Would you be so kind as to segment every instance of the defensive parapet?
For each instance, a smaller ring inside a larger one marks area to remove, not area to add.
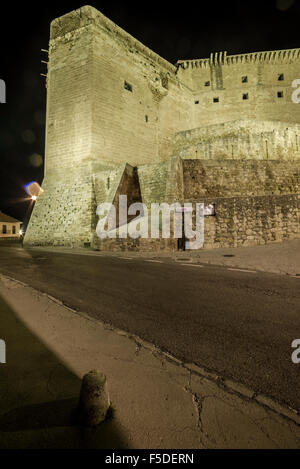
[[[192,69],[197,68],[204,68],[212,66],[225,65],[238,64],[274,63],[289,63],[292,61],[300,61],[300,47],[295,49],[269,51],[248,53],[244,54],[228,55],[226,51],[211,53],[210,58],[191,60],[181,60],[177,61],[176,66],[185,70],[191,67]]]
[[[295,49],[259,52],[245,54],[229,55],[225,52],[211,54],[210,58],[177,62],[177,78],[194,92],[194,122],[196,127],[244,119],[259,121],[280,121],[300,124],[300,105],[296,106],[292,99],[293,88],[292,83],[300,77],[300,48]]]

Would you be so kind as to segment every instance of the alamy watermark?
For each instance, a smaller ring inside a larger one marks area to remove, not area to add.
[[[202,203],[185,203],[183,207],[180,203],[166,204],[168,203],[152,203],[149,208],[143,203],[135,203],[128,206],[127,195],[119,195],[118,216],[118,221],[116,207],[110,203],[102,203],[97,208],[97,214],[100,218],[95,231],[100,239],[112,238],[110,239],[119,238],[124,239],[128,238],[136,239],[140,238],[145,239],[169,239],[172,237],[175,239],[185,239],[185,249],[190,250],[202,249],[204,242],[204,220],[205,216],[210,214],[210,210],[214,211],[214,206],[206,206]]]
[[[4,80],[0,79],[0,104],[2,104],[6,103],[6,85]]]
[[[292,362],[295,364],[300,364],[300,339],[297,339],[293,341],[292,345],[291,345],[294,350],[295,348],[295,350],[292,355]]]
[[[6,362],[6,344],[4,340],[0,339],[0,364],[5,364]]]

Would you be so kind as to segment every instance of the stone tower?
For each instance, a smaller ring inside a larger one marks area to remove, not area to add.
[[[47,84],[47,109],[44,193],[37,202],[26,236],[25,243],[76,245],[91,242],[94,231],[96,203],[111,201],[120,183],[126,164],[133,167],[166,160],[171,154],[172,140],[175,132],[192,127],[190,121],[191,93],[176,77],[177,68],[144,46],[92,7],[86,6],[53,21],[51,27]]]

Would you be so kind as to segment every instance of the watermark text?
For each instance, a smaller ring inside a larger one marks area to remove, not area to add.
[[[5,104],[6,102],[6,85],[4,80],[0,79],[0,104]]]
[[[292,348],[295,349],[295,350],[292,355],[292,362],[295,364],[300,364],[300,339],[295,339],[292,344]]]
[[[293,103],[298,104],[300,103],[300,77],[299,79],[295,79],[292,83],[292,87],[296,89],[295,90],[292,94],[292,99]]]
[[[5,364],[6,362],[6,344],[4,340],[0,339],[0,364]]]
[[[169,239],[172,237],[175,239],[185,238],[186,242],[185,245],[187,250],[192,250],[201,249],[204,244],[204,227],[205,207],[203,203],[185,203],[183,207],[180,203],[174,203],[170,205],[166,203],[152,203],[150,207],[138,202],[127,206],[127,195],[119,195],[118,214],[118,221],[116,207],[110,203],[104,203],[99,205],[96,212],[99,217],[96,229],[96,233],[100,239],[112,238],[118,238],[125,239],[129,237],[133,239],[143,238],[160,239],[158,238]]]

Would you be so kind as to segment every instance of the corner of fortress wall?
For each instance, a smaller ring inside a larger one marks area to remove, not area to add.
[[[206,248],[258,244],[296,237],[299,233],[299,181],[300,105],[293,104],[290,99],[291,80],[299,70],[299,49],[232,56],[217,54],[205,60],[180,62],[174,66],[150,50],[92,7],[85,6],[53,21],[51,25],[47,87],[46,153],[44,189],[35,206],[25,238],[25,244],[38,245],[91,246],[97,249],[147,249],[152,250],[177,249],[176,240],[143,240],[124,243],[115,241],[101,242],[95,235],[97,221],[96,208],[100,203],[109,202],[115,205],[119,194],[127,194],[130,201],[141,201],[146,204],[202,201],[216,204],[217,216],[206,220]],[[278,90],[283,90],[284,99],[277,99]],[[248,93],[250,99],[242,100],[243,93]],[[247,76],[247,83],[242,83],[241,78]],[[218,104],[212,101],[215,97],[219,98]],[[283,74],[284,80],[277,80]]]

